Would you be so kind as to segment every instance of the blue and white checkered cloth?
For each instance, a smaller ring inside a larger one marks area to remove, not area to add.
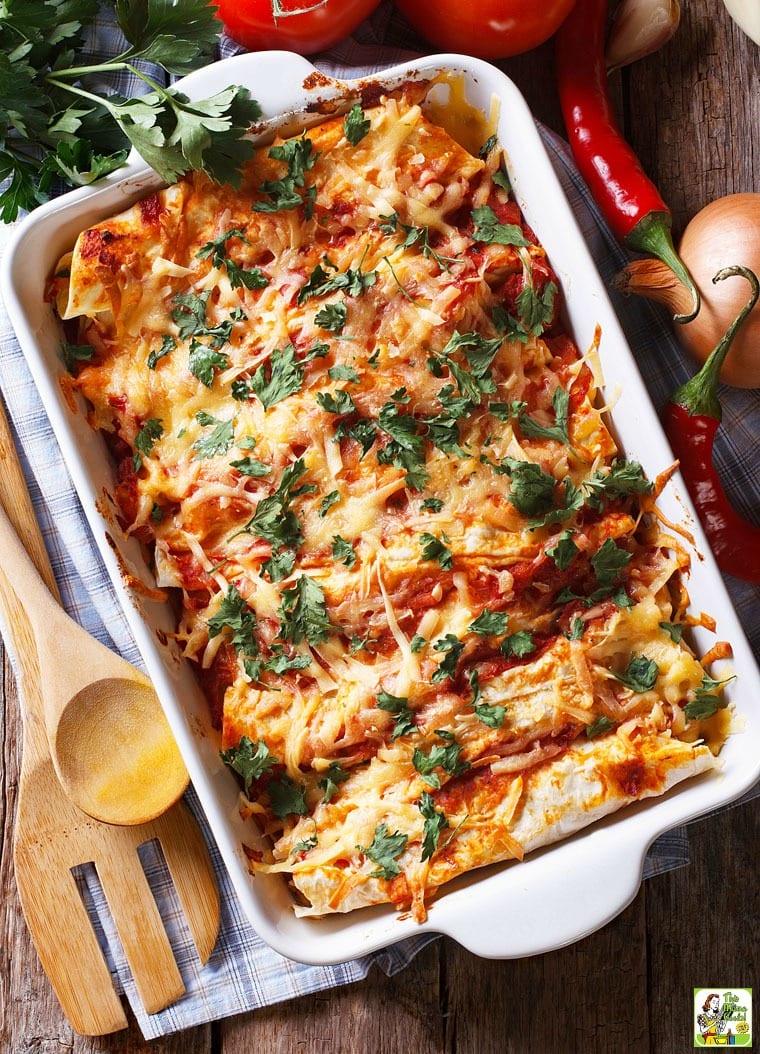
[[[259,939],[241,909],[191,789],[187,798],[207,836],[220,887],[222,914],[219,940],[208,964],[201,966],[159,850],[149,843],[140,852],[186,986],[186,994],[170,1008],[149,1016],[142,1007],[92,867],[80,867],[78,878],[118,989],[126,995],[146,1040],[364,977],[375,964],[390,975],[402,969],[433,936],[411,938],[384,951],[336,966],[316,967],[293,962],[275,953]],[[93,635],[137,665],[142,663],[89,531],[50,426],[4,308],[0,302],[0,384],[28,484],[66,609]],[[716,449],[719,469],[735,507],[748,517],[760,520],[760,481],[757,470],[757,451],[760,446],[760,393],[726,388],[721,394],[725,418]],[[613,295],[616,308],[657,410],[693,370],[679,349],[664,311],[638,299],[627,300]],[[314,61],[328,75],[351,78],[368,74],[415,56],[404,48],[403,30],[391,4],[385,1],[352,38]],[[605,282],[609,283],[628,258],[604,222],[574,166],[566,142],[542,128],[544,142]],[[687,831],[682,828],[664,834],[652,847],[645,862],[645,878],[687,864],[689,859]],[[728,587],[756,655],[760,655],[760,589],[729,579]],[[118,51],[118,36],[106,8],[90,46],[94,57],[104,60]],[[135,85],[123,79],[107,85],[126,93],[135,92]],[[224,38],[220,49],[223,58],[241,49]]]

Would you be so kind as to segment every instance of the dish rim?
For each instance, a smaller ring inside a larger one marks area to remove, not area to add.
[[[710,774],[687,781],[662,797],[630,805],[570,837],[531,854],[524,862],[490,865],[444,887],[431,903],[427,923],[417,924],[388,905],[320,919],[296,919],[282,881],[250,876],[240,844],[251,828],[235,815],[240,790],[212,747],[197,699],[191,707],[177,698],[188,682],[171,654],[156,645],[157,613],[125,584],[124,567],[138,562],[134,547],[114,538],[102,506],[102,489],[93,480],[111,462],[92,464],[93,450],[83,451],[53,374],[49,327],[35,319],[28,290],[30,269],[44,282],[60,252],[44,270],[34,260],[35,247],[47,237],[60,245],[62,232],[118,212],[162,182],[133,151],[126,165],[98,185],[74,190],[38,208],[18,227],[5,254],[0,282],[10,316],[110,578],[174,732],[233,885],[254,928],[276,951],[298,961],[326,965],[362,956],[410,936],[444,932],[476,954],[493,958],[514,958],[554,950],[595,931],[624,909],[639,891],[647,849],[660,833],[734,801],[760,778],[760,759],[750,757],[751,731],[760,721],[760,692],[741,703],[748,729],[726,742],[723,776]],[[600,348],[607,388],[621,375],[627,381],[619,401],[647,423],[647,456],[637,456],[653,479],[653,462],[663,468],[673,460],[655,411],[592,258],[538,134],[526,103],[511,79],[486,62],[457,55],[430,55],[355,79],[329,79],[304,58],[284,51],[241,55],[204,67],[177,83],[195,99],[232,83],[243,83],[261,103],[265,119],[288,120],[319,98],[323,104],[353,98],[367,84],[389,86],[417,76],[422,80],[444,70],[462,72],[472,95],[499,94],[502,117],[509,108],[509,142],[519,141],[526,158],[505,150],[516,197],[554,266],[558,261],[555,245],[566,242],[558,270],[578,346],[590,346],[589,319],[596,318],[617,361]],[[696,540],[695,577],[711,601],[706,609],[718,614],[721,636],[731,639],[742,684],[760,683],[760,674],[679,475],[675,476],[664,503],[686,515]],[[507,932],[494,926],[492,912],[507,901],[512,909]],[[564,269],[565,253],[573,254],[573,269]],[[617,407],[612,416],[616,431],[622,422]],[[539,191],[551,189],[548,199],[539,202]],[[473,884],[481,895],[467,896]]]

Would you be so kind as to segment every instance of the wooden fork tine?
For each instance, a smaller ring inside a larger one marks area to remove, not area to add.
[[[171,823],[163,815],[153,822],[162,851],[181,905],[201,963],[207,963],[215,945],[220,910],[219,893],[204,837],[190,810],[184,803],[180,802],[172,811]]]
[[[35,846],[29,855],[22,846],[16,850],[15,863],[18,891],[28,926],[42,965],[73,1028],[81,1034],[108,1034],[129,1027],[120,999],[115,990],[110,972],[73,875],[69,872],[67,880],[59,876],[53,886],[40,883],[40,862]],[[60,969],[63,963],[76,964],[76,974]]]
[[[185,988],[154,897],[147,880],[137,850],[139,842],[136,836],[134,854],[120,853],[112,857],[104,850],[94,863],[113,920],[142,1002],[148,1013],[154,1013],[168,1006],[183,994]]]

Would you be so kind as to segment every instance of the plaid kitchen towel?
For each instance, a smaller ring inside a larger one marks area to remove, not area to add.
[[[273,1003],[363,978],[374,963],[390,975],[402,969],[433,936],[414,937],[376,954],[336,966],[316,967],[293,962],[276,954],[260,940],[241,911],[192,790],[187,798],[207,836],[220,885],[222,915],[220,936],[209,963],[200,965],[159,850],[149,843],[140,851],[188,991],[177,1003],[160,1013],[148,1016],[140,1003],[93,868],[80,867],[77,876],[119,990],[126,994],[146,1040]],[[89,632],[139,666],[141,661],[88,529],[48,421],[3,307],[0,303],[0,384],[36,510],[66,608]],[[723,393],[724,423],[718,445],[719,468],[737,508],[751,517],[760,504],[760,487],[754,461],[760,440],[759,393],[727,390]],[[689,375],[690,367],[683,359],[663,312],[647,303],[617,298],[616,307],[656,406],[660,407],[671,391]],[[405,45],[420,46],[408,33],[392,5],[385,2],[351,39],[314,61],[318,67],[331,76],[354,78],[415,56]],[[544,141],[605,282],[609,282],[628,258],[605,225],[574,166],[566,143],[542,128]],[[659,838],[647,856],[644,873],[646,877],[688,864],[688,837],[682,827]],[[756,654],[760,654],[760,621],[757,616],[760,590],[732,580],[727,584]],[[122,45],[107,8],[89,46],[99,60],[118,53]],[[116,76],[105,87],[129,94],[139,89],[129,78]],[[241,49],[225,38],[219,50],[223,58]]]

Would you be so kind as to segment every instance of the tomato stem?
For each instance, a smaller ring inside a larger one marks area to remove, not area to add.
[[[275,22],[280,18],[285,18],[308,13],[326,5],[329,0],[317,0],[314,3],[288,10],[283,9],[282,4],[282,0],[271,0],[272,15]]]

